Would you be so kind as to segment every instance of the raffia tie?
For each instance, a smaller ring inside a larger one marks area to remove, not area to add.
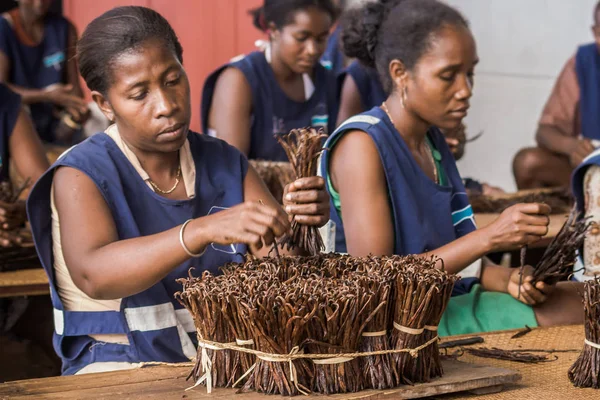
[[[315,354],[307,354],[301,351],[298,346],[293,347],[289,354],[285,354],[269,353],[240,346],[236,343],[223,343],[215,342],[198,338],[198,345],[202,348],[201,357],[201,363],[204,375],[198,379],[195,385],[185,390],[191,390],[206,381],[207,393],[212,393],[212,363],[208,356],[207,349],[216,350],[232,350],[254,355],[261,360],[271,362],[288,362],[290,367],[290,379],[301,394],[308,395],[310,391],[298,383],[296,369],[292,361],[299,359],[310,359],[316,364],[337,364],[346,362],[358,357],[375,356],[388,354],[409,353],[413,358],[417,358],[420,351],[438,341],[440,337],[436,336],[416,348],[409,348],[382,350],[366,352],[342,353],[336,353],[334,358],[331,353]],[[250,374],[256,366],[256,362],[234,383],[234,387],[244,378]],[[431,331],[437,330],[437,327],[429,327]],[[420,333],[426,329],[424,328]]]
[[[433,326],[427,325],[422,328],[411,328],[404,326],[401,325],[395,322],[393,324],[394,328],[404,333],[405,333],[413,335],[419,335],[423,333],[424,331],[428,331],[437,332],[438,328],[437,326]]]
[[[585,338],[584,343],[587,345],[594,348],[599,349],[600,349],[600,344],[595,343],[590,341],[586,339]]]

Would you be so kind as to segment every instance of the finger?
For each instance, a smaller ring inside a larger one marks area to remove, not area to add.
[[[449,146],[458,146],[459,144],[459,143],[458,139],[452,138],[446,138],[446,141]]]
[[[540,281],[535,284],[535,288],[542,293],[547,296],[548,295],[553,291],[554,287],[555,286],[549,285],[547,284],[542,281]]]
[[[543,215],[519,213],[515,217],[515,221],[519,224],[537,226],[548,226],[550,222],[549,216]]]
[[[275,237],[279,237],[286,233],[289,229],[289,222],[287,217],[282,217],[277,214],[274,215],[258,212],[251,215],[251,219],[254,224],[258,224],[261,228],[253,230],[254,232],[259,234],[262,236],[266,234],[265,229],[271,230]]]
[[[521,212],[526,214],[530,214],[549,215],[551,211],[551,207],[546,204],[540,203],[521,203],[514,206]]]
[[[326,215],[326,211],[328,210],[329,206],[328,204],[320,203],[312,203],[308,204],[292,204],[286,205],[286,213],[296,216],[302,215],[311,216]]]
[[[313,190],[301,190],[303,191],[290,192],[286,195],[285,200],[290,203],[304,204],[309,203],[316,203],[327,195],[323,191]],[[286,212],[290,213],[289,212],[286,208]]]
[[[588,154],[594,151],[595,149],[593,145],[590,140],[584,140],[582,141],[583,146],[582,147],[585,153],[586,152]]]
[[[68,92],[72,90],[73,90],[73,85],[71,84],[66,84],[62,86],[62,90],[66,92]]]
[[[526,283],[522,285],[522,293],[524,293],[529,296],[529,297],[533,302],[533,304],[538,304],[543,302],[546,300],[546,296],[542,293],[535,289],[531,283]]]
[[[269,216],[277,218],[280,223],[286,226],[290,226],[289,225],[288,217],[279,206],[275,207],[261,203],[250,202],[248,203],[244,203],[253,213],[256,212]]]
[[[524,303],[529,305],[533,305],[534,304],[534,300],[533,300],[528,292],[524,289],[523,285],[522,284],[519,296],[519,300],[520,300]]]
[[[295,215],[294,220],[301,225],[312,226],[320,227],[326,224],[328,220],[328,217],[321,215],[317,216],[301,215]]]
[[[292,192],[300,190],[323,189],[325,188],[325,180],[321,177],[306,177],[304,178],[300,178],[293,182],[289,186],[289,191]]]
[[[519,224],[518,227],[519,231],[527,235],[527,236],[531,235],[536,236],[540,238],[546,235],[548,231],[548,227],[546,225],[542,226],[534,225],[527,225]]]

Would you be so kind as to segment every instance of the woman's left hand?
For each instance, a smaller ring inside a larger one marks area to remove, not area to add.
[[[5,230],[11,230],[23,225],[27,219],[26,210],[24,201],[18,201],[14,203],[7,203],[0,201],[0,229]]]
[[[299,179],[287,185],[284,191],[283,198],[283,203],[285,211],[296,221],[301,224],[320,227],[326,224],[329,220],[330,212],[329,196],[325,188],[325,180],[321,177],[310,177]]]
[[[553,290],[555,288],[542,282],[532,283],[533,277],[533,268],[527,265],[523,269],[523,278],[521,278],[520,272],[520,268],[515,268],[511,273],[507,289],[507,292],[516,299],[526,304],[533,306],[545,302]]]

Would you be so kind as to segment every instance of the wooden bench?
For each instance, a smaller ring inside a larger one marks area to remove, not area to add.
[[[0,272],[0,298],[8,297],[46,295],[50,294],[48,278],[44,270],[40,268],[30,269],[6,272]]]

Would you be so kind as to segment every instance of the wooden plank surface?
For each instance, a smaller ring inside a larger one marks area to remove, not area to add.
[[[530,246],[534,248],[547,247],[550,242],[558,233],[564,224],[567,218],[567,214],[557,214],[550,216],[550,222],[548,232],[546,236],[536,243]],[[478,229],[484,228],[489,225],[498,218],[500,214],[488,213],[479,213],[475,214],[475,218],[477,225]]]
[[[236,394],[236,389],[214,389],[210,395],[206,393],[206,387],[201,387],[188,391],[184,390],[191,386],[191,382],[185,380],[191,368],[187,366],[155,366],[132,370],[75,376],[38,379],[12,382],[0,384],[0,399],[71,399],[75,398],[114,399],[118,398],[137,399],[157,398],[166,399],[205,399],[210,398],[225,399],[234,397],[240,400],[254,400],[281,399],[281,396],[271,396],[255,393]],[[502,385],[514,383],[521,379],[520,374],[512,370],[465,363],[457,361],[444,361],[445,376],[429,383],[401,387],[384,391],[370,390],[357,393],[328,396],[315,395],[298,397],[298,399],[359,399],[364,400],[387,399],[413,399],[448,393],[453,393],[491,387],[498,388]]]
[[[5,297],[27,296],[38,295],[46,295],[50,293],[48,279],[44,270],[40,268],[29,269],[5,272],[0,272],[0,298]]]

